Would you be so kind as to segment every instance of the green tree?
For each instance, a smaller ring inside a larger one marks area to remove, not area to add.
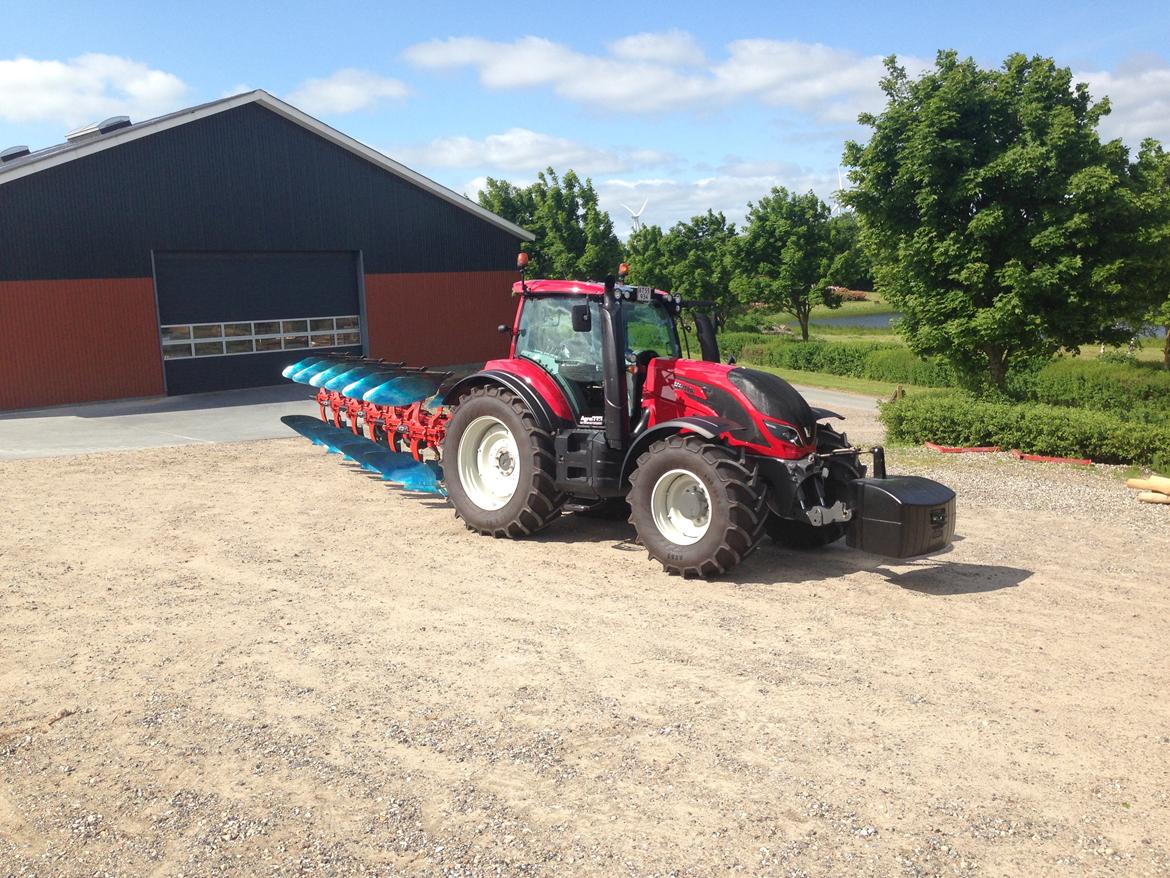
[[[862,245],[860,237],[860,227],[856,214],[851,211],[844,211],[832,216],[829,221],[830,248],[833,254],[830,275],[832,284],[855,290],[873,291],[872,264]]]
[[[1163,343],[1163,366],[1170,370],[1170,156],[1157,141],[1148,138],[1141,146],[1138,157],[1132,166],[1131,181],[1137,204],[1145,219],[1131,260],[1140,261],[1139,268],[1148,293],[1149,305],[1144,317],[1145,324],[1161,328],[1166,334]]]
[[[796,317],[804,340],[808,340],[808,327],[811,310],[817,304],[837,305],[840,301],[828,292],[834,258],[831,242],[830,209],[815,193],[796,194],[778,186],[754,204],[749,203],[746,223],[739,249],[739,264],[733,287],[745,301],[764,301]]]
[[[1084,84],[1073,84],[1070,71],[1045,58],[1011,55],[998,70],[986,70],[950,51],[938,53],[934,69],[913,80],[889,57],[881,84],[887,103],[881,115],[862,114],[858,121],[874,129],[868,144],[846,143],[845,158],[854,187],[840,197],[860,214],[863,240],[873,261],[876,285],[902,313],[901,330],[915,353],[944,355],[972,383],[1002,388],[1010,367],[1088,342],[1117,343],[1125,338],[1124,323],[1140,309],[1143,284],[1126,257],[1142,224],[1128,182],[1128,153],[1119,141],[1101,143],[1096,124],[1108,110],[1107,99],[1094,104]]]
[[[672,282],[668,269],[669,265],[664,247],[664,232],[658,225],[644,226],[631,234],[626,242],[625,259],[630,270],[629,279],[631,283],[663,289],[670,289]]]
[[[537,240],[525,247],[530,257],[529,274],[534,277],[567,278],[600,278],[616,271],[621,255],[621,246],[608,213],[599,207],[597,194],[590,179],[583,181],[570,169],[561,178],[551,167],[539,173],[536,182],[522,189],[507,181],[488,178],[479,195],[479,204],[534,233]]]
[[[667,288],[686,297],[715,301],[728,308],[738,304],[730,288],[734,273],[736,232],[734,224],[728,222],[723,213],[709,210],[704,214],[695,216],[688,221],[676,223],[663,238],[662,246],[670,284]]]

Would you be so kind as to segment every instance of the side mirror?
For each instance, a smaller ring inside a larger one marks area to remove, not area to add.
[[[571,309],[571,316],[572,328],[574,332],[590,332],[592,328],[589,304],[581,304],[573,305]]]
[[[505,324],[499,324],[497,327],[497,331],[501,334],[511,333],[512,327]]]

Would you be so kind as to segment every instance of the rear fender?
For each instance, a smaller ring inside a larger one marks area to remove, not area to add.
[[[621,472],[621,483],[626,483],[640,456],[655,442],[684,431],[714,440],[728,433],[734,433],[743,429],[742,425],[730,420],[715,417],[685,416],[658,424],[637,436],[631,445],[624,459]]]
[[[488,368],[463,378],[446,391],[441,404],[448,406],[455,406],[461,397],[476,387],[501,386],[513,392],[522,399],[543,429],[554,431],[570,425],[574,422],[569,405],[562,392],[547,374],[532,364],[532,370],[538,374],[523,374],[528,370],[517,370],[509,367],[517,361],[504,360],[487,362],[487,367],[496,367],[504,363],[505,368]]]

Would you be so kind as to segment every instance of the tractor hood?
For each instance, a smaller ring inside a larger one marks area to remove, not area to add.
[[[743,393],[757,410],[767,417],[783,421],[796,427],[809,437],[815,435],[816,419],[814,413],[802,395],[788,382],[776,375],[747,368],[736,368],[729,371],[728,378],[733,385]]]
[[[741,396],[759,415],[787,423],[797,429],[803,440],[811,441],[816,434],[816,416],[802,395],[785,380],[772,374],[753,369],[721,364],[680,359],[673,363],[675,377],[697,384],[705,393],[705,403],[723,417],[752,428],[754,420],[744,408]]]

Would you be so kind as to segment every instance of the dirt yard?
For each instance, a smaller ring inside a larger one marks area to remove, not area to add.
[[[919,452],[892,453],[890,466],[950,480],[960,492],[957,544],[949,555],[894,566],[841,547],[804,555],[766,545],[724,582],[679,581],[649,562],[624,524],[566,517],[538,538],[514,544],[472,536],[443,502],[403,495],[302,441],[287,440],[0,463],[0,875],[724,875],[1170,875],[1170,509],[1138,508],[1115,475],[996,460],[944,459]],[[864,418],[858,438],[875,438]]]

